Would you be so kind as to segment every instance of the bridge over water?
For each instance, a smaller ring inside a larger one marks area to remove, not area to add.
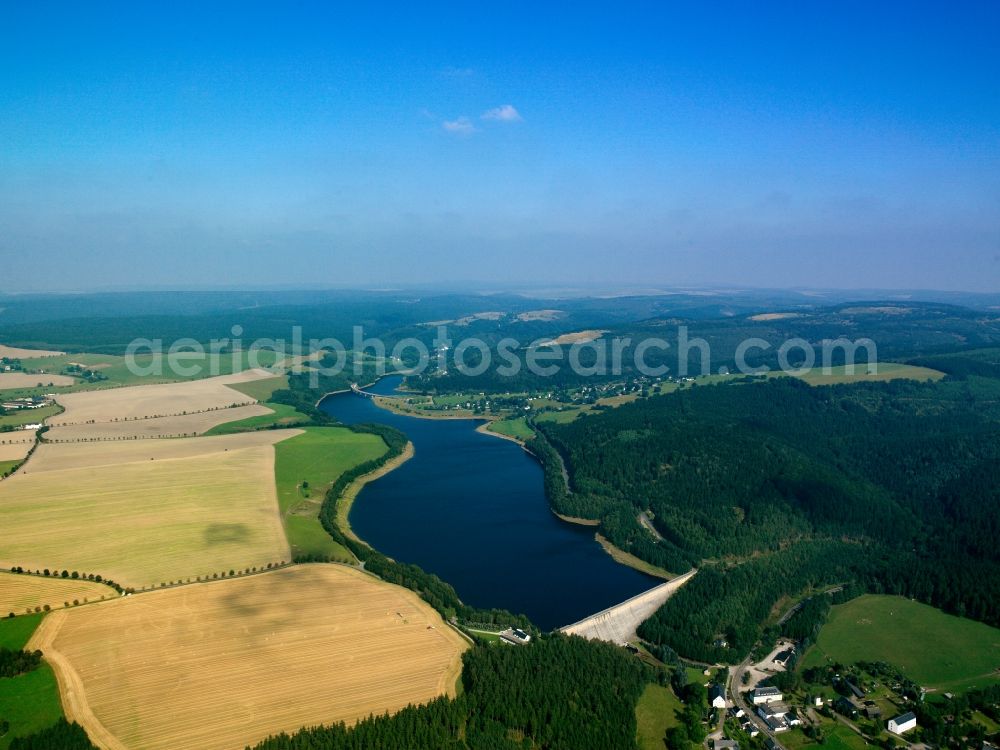
[[[572,624],[559,629],[561,632],[578,635],[589,639],[606,641],[619,644],[635,640],[637,627],[651,615],[682,586],[696,574],[697,569],[692,570],[622,602]]]

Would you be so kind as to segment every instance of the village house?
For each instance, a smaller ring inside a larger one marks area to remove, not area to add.
[[[717,684],[712,686],[709,692],[709,700],[711,707],[720,709],[726,708],[727,704],[724,687]]]

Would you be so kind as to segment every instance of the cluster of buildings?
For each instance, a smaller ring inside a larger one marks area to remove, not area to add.
[[[738,707],[729,708],[729,715],[739,723],[740,729],[751,737],[757,737],[760,733],[760,731],[755,723],[749,718],[744,710]]]
[[[786,731],[793,727],[803,724],[801,718],[783,702],[783,694],[776,687],[759,687],[752,691],[751,700],[756,709],[758,715],[764,722],[771,732],[776,733]]]
[[[840,684],[846,695],[842,695],[833,702],[833,709],[847,718],[856,718],[862,715],[871,720],[876,721],[881,719],[882,713],[875,701],[865,698],[865,692],[849,679],[842,679]],[[887,721],[887,728],[890,733],[902,735],[917,727],[916,715],[912,712],[908,712]]]
[[[2,407],[6,410],[14,411],[25,409],[36,409],[51,405],[52,402],[50,398],[38,396],[31,396],[33,397],[16,398],[2,403]]]

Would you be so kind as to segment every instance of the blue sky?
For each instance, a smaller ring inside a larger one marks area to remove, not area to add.
[[[565,5],[545,11],[530,4],[339,7],[324,3],[17,4],[4,9],[0,43],[0,291],[113,287],[309,284],[380,286],[408,283],[480,281],[495,283],[788,286],[1000,290],[1000,6],[996,3],[714,3]]]

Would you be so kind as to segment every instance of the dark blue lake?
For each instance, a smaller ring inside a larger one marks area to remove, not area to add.
[[[656,585],[659,581],[613,561],[594,539],[594,529],[563,522],[550,512],[544,492],[542,470],[537,461],[514,442],[476,432],[477,421],[424,419],[396,414],[379,408],[369,399],[350,393],[327,396],[320,408],[344,423],[376,422],[391,425],[408,435],[416,454],[402,466],[364,487],[352,507],[350,522],[356,533],[369,544],[398,561],[416,564],[453,585],[464,602],[477,607],[498,607],[525,614],[545,630],[567,625]],[[386,395],[394,393],[402,378],[387,376],[369,390]]]

